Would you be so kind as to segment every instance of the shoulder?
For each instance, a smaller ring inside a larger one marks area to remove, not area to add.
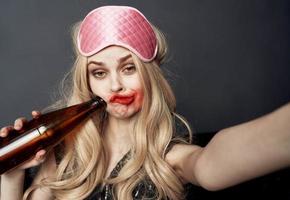
[[[169,151],[166,155],[165,158],[166,162],[170,165],[180,179],[182,180],[183,184],[190,182],[196,185],[199,185],[194,175],[194,170],[195,164],[199,156],[203,149],[202,147],[196,145],[184,144],[175,144]]]

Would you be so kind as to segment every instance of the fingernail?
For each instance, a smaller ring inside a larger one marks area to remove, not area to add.
[[[22,128],[21,127],[20,125],[16,125],[15,128],[16,129],[18,130]]]
[[[1,129],[0,134],[1,137],[5,137],[7,134],[4,129]]]
[[[1,134],[4,134],[5,133],[7,128],[2,128],[0,131]]]

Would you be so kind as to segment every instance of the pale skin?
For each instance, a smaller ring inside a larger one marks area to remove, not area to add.
[[[212,139],[207,146],[203,148],[195,145],[176,145],[170,150],[165,159],[172,167],[183,183],[191,183],[212,191],[223,189],[271,172],[290,166],[290,105],[289,103],[266,115],[251,121],[221,130]],[[109,114],[109,119],[108,128],[105,132],[105,140],[110,158],[109,167],[106,175],[107,177],[116,164],[130,148],[131,143],[129,135],[131,134],[133,124],[141,108],[140,102],[143,98],[142,87],[139,75],[134,65],[130,52],[124,48],[115,46],[111,46],[88,58],[89,85],[90,85],[93,93],[101,97],[108,102],[107,110]],[[10,200],[22,199],[23,185],[24,169],[44,163],[44,167],[35,178],[34,183],[38,183],[41,177],[46,177],[50,175],[55,171],[56,165],[53,153],[46,155],[45,150],[41,150],[36,154],[34,158],[16,169],[1,176],[1,199]],[[110,102],[113,94],[135,94],[134,101],[129,104]],[[0,132],[1,137],[7,136],[12,128],[19,130],[25,122],[25,118],[20,118],[15,121],[15,125],[2,128]],[[49,190],[37,189],[32,194],[31,199],[53,199]],[[33,117],[37,117],[41,114],[36,111],[32,112]]]

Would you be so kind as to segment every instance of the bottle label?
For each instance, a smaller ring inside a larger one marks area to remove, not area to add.
[[[0,157],[7,154],[8,153],[12,152],[22,146],[28,143],[32,140],[38,137],[43,134],[46,130],[47,128],[44,126],[42,126],[37,129],[35,129],[16,140],[11,143],[0,149]]]

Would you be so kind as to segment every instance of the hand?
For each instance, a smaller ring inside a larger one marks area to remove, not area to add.
[[[27,161],[26,161],[22,164],[13,170],[23,170],[27,168],[31,168],[32,167],[37,166],[45,161],[46,155],[46,150],[42,149],[36,153],[34,157]],[[9,132],[13,130],[17,130],[17,131],[21,130],[27,121],[25,118],[21,117],[21,118],[16,119],[14,123],[14,126],[9,126],[3,127],[0,131],[0,137],[4,137],[8,136]],[[37,118],[42,114],[38,111],[34,111],[36,110],[32,111],[32,116],[35,120]]]

